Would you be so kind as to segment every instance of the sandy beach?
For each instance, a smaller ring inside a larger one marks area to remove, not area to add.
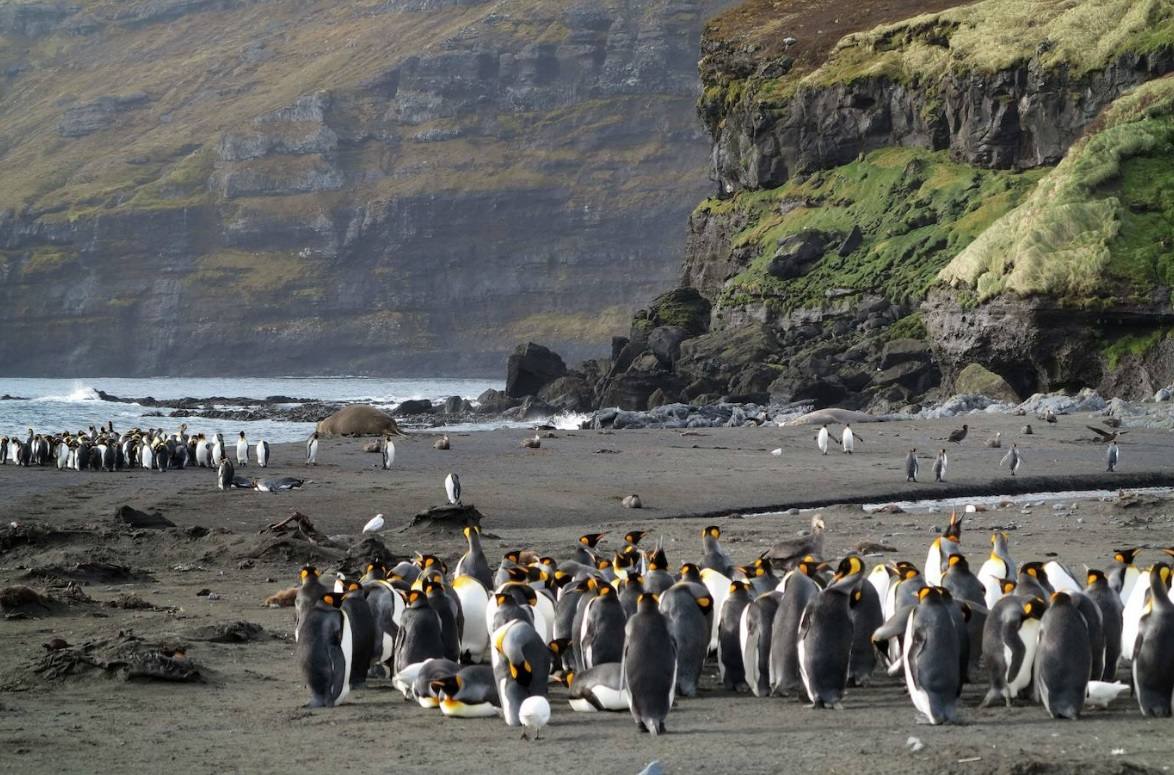
[[[345,547],[377,511],[388,518],[382,540],[392,554],[426,549],[453,562],[464,548],[459,535],[407,526],[413,513],[444,501],[443,476],[458,471],[466,500],[484,514],[485,547],[491,562],[518,545],[566,558],[580,533],[644,528],[663,541],[672,564],[700,558],[700,528],[717,523],[734,560],[747,562],[780,537],[795,535],[810,519],[808,512],[758,514],[818,506],[828,523],[828,554],[839,556],[867,540],[895,548],[869,562],[906,558],[920,565],[946,512],[865,513],[857,503],[944,497],[1174,485],[1174,435],[1137,429],[1122,437],[1121,471],[1104,472],[1104,448],[1084,426],[1100,419],[1070,414],[1052,426],[1032,418],[986,415],[966,418],[972,432],[960,446],[941,441],[962,419],[860,424],[856,455],[817,454],[813,426],[695,431],[557,431],[536,450],[521,448],[522,430],[453,435],[451,451],[437,451],[426,433],[399,440],[395,469],[385,472],[359,439],[324,440],[316,467],[303,467],[301,445],[277,445],[268,474],[309,478],[301,491],[278,494],[216,490],[212,471],[85,473],[0,466],[0,523],[50,527],[32,539],[11,528],[0,543],[0,586],[27,584],[43,593],[82,562],[126,565],[128,575],[81,585],[91,602],[74,602],[42,617],[9,618],[0,623],[0,749],[25,772],[102,771],[154,772],[167,759],[181,772],[375,771],[422,772],[637,772],[655,758],[670,772],[772,772],[799,769],[987,773],[1061,772],[1091,764],[1099,772],[1165,771],[1174,752],[1170,721],[1142,719],[1130,697],[1074,723],[1051,721],[1040,705],[978,710],[985,685],[964,690],[964,726],[933,728],[915,724],[915,711],[897,681],[878,674],[872,687],[850,691],[844,712],[810,711],[794,699],[761,699],[717,689],[716,666],[708,662],[700,697],[680,701],[668,718],[669,735],[655,740],[637,733],[628,714],[581,715],[570,712],[563,688],[552,689],[554,715],[542,741],[526,744],[499,720],[448,720],[404,701],[385,681],[374,681],[347,706],[309,712],[293,652],[293,611],[263,607],[264,597],[293,583],[299,564],[313,558],[331,572],[343,559],[256,534],[296,509]],[[1110,499],[996,507],[966,517],[962,547],[972,558],[985,558],[989,529],[1009,529],[1016,561],[1058,557],[1071,567],[1106,567],[1113,548],[1174,544],[1174,509],[1169,499]],[[59,636],[75,646],[122,633],[182,643],[205,680],[193,683],[123,681],[96,670],[51,678],[43,672],[44,642]],[[137,531],[118,526],[112,515],[122,505],[162,514],[178,527]],[[264,628],[246,643],[206,641],[215,626],[242,621]],[[905,484],[902,461],[910,446],[922,451],[922,484]],[[948,483],[932,484],[932,451],[949,446]],[[1026,460],[1014,479],[997,463],[1013,440]],[[647,508],[626,510],[619,499],[637,492]],[[109,607],[131,593],[146,607]],[[1004,449],[988,449],[983,442],[1000,430]],[[911,735],[925,744],[915,753],[906,744]],[[1027,421],[1036,434],[1019,435]]]

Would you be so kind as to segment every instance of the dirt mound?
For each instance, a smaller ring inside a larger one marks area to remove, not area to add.
[[[93,559],[87,559],[74,562],[50,563],[33,567],[25,574],[26,578],[56,579],[86,583],[116,583],[154,581],[153,577],[144,571],[135,569],[122,564]]]
[[[450,504],[439,506],[433,506],[416,514],[407,529],[421,528],[438,530],[460,534],[466,526],[475,526],[480,527],[483,515],[472,505]]]
[[[163,529],[177,527],[174,523],[164,517],[158,512],[148,513],[135,509],[128,505],[124,505],[115,511],[115,521],[137,529]]]
[[[48,679],[60,679],[97,673],[119,676],[126,680],[157,680],[173,682],[186,682],[203,681],[200,669],[186,654],[186,645],[177,641],[148,641],[128,631],[122,631],[114,638],[88,641],[78,646],[69,646],[46,653],[34,668],[34,672]]]
[[[229,644],[240,644],[264,640],[272,637],[261,625],[241,620],[229,623],[224,623],[203,625],[192,628],[185,634],[190,640]]]

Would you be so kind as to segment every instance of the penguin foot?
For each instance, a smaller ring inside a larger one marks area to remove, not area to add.
[[[841,711],[845,710],[845,707],[841,701],[837,701],[831,705],[831,708],[837,711]]]

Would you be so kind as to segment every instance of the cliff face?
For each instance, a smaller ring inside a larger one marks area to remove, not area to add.
[[[572,356],[594,355],[599,341],[622,328],[633,307],[669,282],[677,267],[687,212],[704,193],[706,144],[694,118],[697,40],[704,19],[723,4],[717,0],[422,0],[275,3],[256,0],[81,0],[7,3],[0,11],[0,301],[6,315],[0,345],[0,373],[446,373],[493,373],[518,339],[537,338]]]
[[[675,361],[632,358],[626,371],[613,367],[608,385],[634,409],[643,401],[708,399],[737,394],[892,410],[952,388],[953,378],[970,362],[993,368],[1021,392],[1091,385],[1135,398],[1174,378],[1170,325],[1170,223],[1169,137],[1157,129],[1138,139],[1138,122],[1164,121],[1155,112],[1174,64],[1174,4],[1170,0],[1086,2],[991,0],[973,3],[895,2],[847,10],[833,2],[751,0],[715,18],[703,36],[701,117],[713,139],[712,163],[719,193],[693,210],[682,281],[711,304],[705,332],[682,340]],[[1074,152],[1094,148],[1079,177],[1083,217],[1038,214]],[[1081,138],[1102,137],[1115,122],[1127,126],[1108,149]],[[628,349],[652,348],[639,317]],[[1099,263],[1065,260],[1093,241]],[[1082,277],[1080,288],[1040,280],[1055,275]],[[1030,281],[1001,279],[1016,266],[1029,266]],[[956,258],[973,272],[945,270]]]

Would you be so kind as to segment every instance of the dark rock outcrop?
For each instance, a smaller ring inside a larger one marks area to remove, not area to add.
[[[531,342],[524,345],[520,345],[508,359],[505,393],[510,397],[519,398],[538,394],[545,386],[566,375],[567,369],[561,357],[546,347]]]

